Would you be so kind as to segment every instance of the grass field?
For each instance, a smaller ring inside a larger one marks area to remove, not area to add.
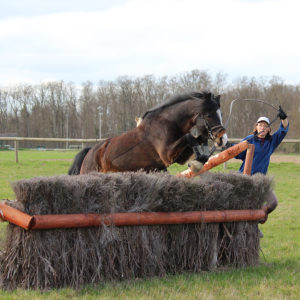
[[[237,270],[229,268],[212,272],[204,272],[197,274],[185,274],[174,276],[168,276],[164,278],[139,279],[125,282],[105,283],[94,286],[85,286],[78,290],[67,289],[53,290],[44,292],[20,290],[12,291],[0,291],[0,299],[102,299],[299,299],[300,289],[300,164],[290,163],[271,163],[269,170],[269,175],[274,177],[275,187],[275,192],[279,199],[279,206],[269,217],[268,221],[260,227],[265,236],[261,241],[261,261],[259,266]],[[9,151],[0,151],[0,199],[15,199],[9,183],[19,179],[40,176],[52,176],[66,173],[76,152],[40,151],[20,151],[19,156],[20,164],[15,164],[14,159],[14,153]],[[0,228],[1,245],[5,236],[6,223],[1,223]],[[228,170],[238,170],[239,163],[228,163]],[[182,170],[182,166],[172,166],[169,171],[176,173]],[[213,171],[223,171],[223,166],[220,166]]]

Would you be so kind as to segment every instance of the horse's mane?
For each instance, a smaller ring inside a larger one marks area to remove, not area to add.
[[[207,92],[208,91],[206,91],[200,92],[194,92],[182,94],[179,94],[174,96],[168,101],[161,104],[157,105],[149,110],[145,112],[141,119],[143,119],[149,114],[157,111],[162,110],[166,108],[181,102],[183,102],[192,98],[205,99],[211,96],[211,93]]]

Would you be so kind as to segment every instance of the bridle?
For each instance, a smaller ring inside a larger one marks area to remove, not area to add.
[[[204,114],[201,114],[199,113],[194,116],[195,120],[198,119],[203,119],[204,123],[204,125],[208,133],[208,137],[213,141],[213,145],[210,150],[208,155],[209,157],[213,154],[216,149],[216,147],[214,144],[215,140],[219,137],[219,133],[220,133],[226,129],[221,125],[210,126],[208,121]],[[218,134],[213,134],[216,133]]]
[[[211,140],[215,141],[215,139],[219,137],[219,133],[220,133],[226,129],[221,125],[218,125],[211,127],[208,122],[206,118],[204,117],[203,116],[204,123],[206,128],[208,132],[208,134]],[[216,133],[215,135],[212,133]]]
[[[218,138],[221,132],[226,130],[225,129],[224,126],[220,124],[221,125],[210,126],[208,121],[204,114],[202,114],[198,113],[193,116],[193,122],[196,124],[197,119],[203,119],[204,121],[204,125],[208,133],[209,138],[214,142],[216,138]]]

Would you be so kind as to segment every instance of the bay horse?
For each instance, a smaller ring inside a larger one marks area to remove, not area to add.
[[[196,150],[199,145],[202,141],[205,134],[215,141],[213,142],[219,146],[225,145],[227,141],[227,136],[223,127],[220,109],[220,96],[215,96],[211,93],[207,92],[193,92],[186,94],[176,95],[168,101],[149,110],[143,116],[141,122],[137,127],[119,136],[107,139],[97,144],[91,148],[85,148],[77,154],[72,165],[69,170],[68,174],[72,175],[85,174],[91,172],[115,172],[136,171],[140,170],[149,171],[166,170],[167,167],[175,162],[183,164],[191,157],[194,152],[198,160],[202,160]],[[203,134],[196,138],[190,133],[191,129],[196,126]]]

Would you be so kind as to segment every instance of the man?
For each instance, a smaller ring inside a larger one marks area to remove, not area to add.
[[[281,120],[280,128],[272,135],[271,134],[270,119],[264,116],[259,118],[258,119],[254,127],[253,133],[243,139],[248,141],[250,143],[255,145],[255,151],[253,159],[252,166],[251,175],[259,173],[267,174],[271,156],[274,151],[282,141],[286,135],[289,128],[289,124],[286,113],[285,113],[280,106],[278,115]],[[246,151],[244,151],[235,157],[238,159],[244,160],[239,170],[239,171],[243,173],[246,155]]]
[[[289,124],[286,113],[282,109],[279,105],[279,111],[278,116],[281,120],[280,126],[278,130],[272,135],[271,134],[270,119],[264,116],[259,117],[254,127],[253,133],[243,139],[248,141],[250,143],[255,145],[255,150],[252,164],[251,175],[258,173],[267,174],[271,156],[274,151],[282,141],[286,135],[289,128]],[[278,201],[276,196],[271,190],[266,197],[267,199],[266,213],[268,214],[272,212],[278,205]],[[243,173],[245,162],[246,155],[246,151],[244,151],[235,157],[235,158],[243,160],[242,164],[240,167],[239,171]],[[266,217],[261,223],[265,222],[267,218],[267,214]],[[260,231],[261,237],[263,236]]]

